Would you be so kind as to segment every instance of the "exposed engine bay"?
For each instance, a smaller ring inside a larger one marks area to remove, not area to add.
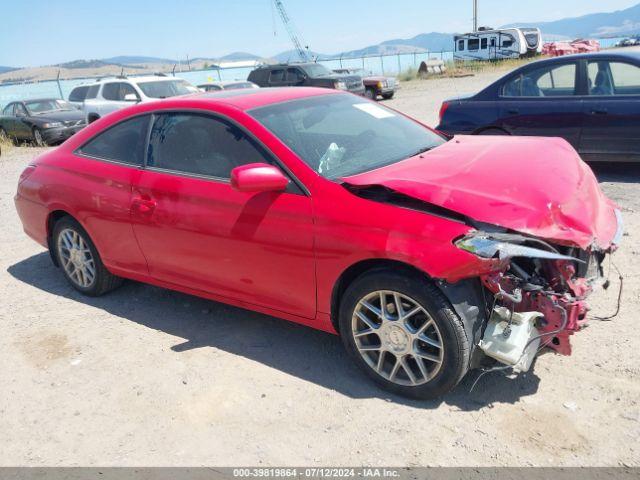
[[[617,237],[608,251],[601,251],[595,246],[588,250],[551,244],[543,240],[514,233],[476,231],[455,242],[456,246],[484,258],[498,258],[506,261],[503,271],[480,276],[480,280],[493,299],[488,314],[489,318],[478,346],[487,355],[519,372],[528,370],[536,355],[543,348],[548,347],[563,355],[571,355],[570,336],[586,325],[588,308],[586,299],[596,287],[608,288],[609,282],[604,278],[603,261],[617,248]]]

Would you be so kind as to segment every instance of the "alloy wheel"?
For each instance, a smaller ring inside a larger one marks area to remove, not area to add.
[[[91,287],[96,279],[96,267],[94,258],[88,244],[79,232],[70,228],[65,228],[58,236],[57,245],[60,262],[66,273],[73,283],[82,288],[86,289]]]
[[[414,299],[395,291],[381,290],[370,293],[360,299],[354,310],[351,323],[353,336],[356,348],[369,367],[386,380],[404,386],[417,386],[427,383],[436,376],[442,367],[444,350],[442,336],[437,325],[429,313]]]

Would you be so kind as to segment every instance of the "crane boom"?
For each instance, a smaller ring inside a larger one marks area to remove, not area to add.
[[[302,45],[294,28],[293,23],[289,17],[281,0],[274,0],[274,3],[284,25],[293,44],[296,51],[300,57],[301,61],[310,61],[310,59],[306,49]]]

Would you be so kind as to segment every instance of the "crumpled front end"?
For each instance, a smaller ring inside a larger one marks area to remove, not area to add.
[[[622,219],[616,205],[602,191],[595,175],[566,141],[555,138],[459,136],[428,152],[385,167],[343,179],[344,185],[357,195],[446,218],[468,226],[468,232],[461,237],[452,239],[454,246],[484,261],[487,270],[478,269],[477,262],[469,269],[443,271],[436,260],[423,268],[434,278],[451,286],[464,279],[479,278],[487,293],[487,318],[479,346],[487,355],[522,371],[527,369],[538,350],[547,346],[567,356],[571,351],[569,336],[584,326],[588,309],[586,298],[597,285],[603,284],[603,261],[618,247],[622,234]],[[383,189],[386,195],[375,194]]]
[[[608,288],[608,281],[604,277],[603,265],[606,259],[619,245],[622,235],[622,219],[619,211],[615,210],[617,225],[616,233],[605,250],[594,244],[586,249],[553,244],[541,239],[516,233],[475,231],[456,241],[456,246],[482,258],[500,259],[505,267],[500,271],[480,276],[481,282],[494,299],[488,313],[490,318],[479,346],[485,354],[519,371],[526,371],[540,349],[548,347],[563,355],[571,355],[570,336],[584,327],[589,309],[586,299],[598,287]]]

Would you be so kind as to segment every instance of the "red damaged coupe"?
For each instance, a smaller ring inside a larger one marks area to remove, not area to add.
[[[105,294],[128,278],[259,311],[340,335],[349,354],[368,376],[392,392],[419,398],[432,398],[450,391],[470,369],[482,367],[527,371],[538,351],[545,347],[570,355],[569,337],[586,322],[586,297],[602,280],[602,260],[616,248],[622,235],[621,217],[614,203],[603,195],[592,172],[564,139],[459,136],[448,140],[413,119],[354,95],[325,89],[281,88],[203,94],[142,104],[113,113],[87,127],[58,148],[38,157],[21,175],[15,202],[26,233],[49,250],[53,261],[77,290],[91,296]]]

